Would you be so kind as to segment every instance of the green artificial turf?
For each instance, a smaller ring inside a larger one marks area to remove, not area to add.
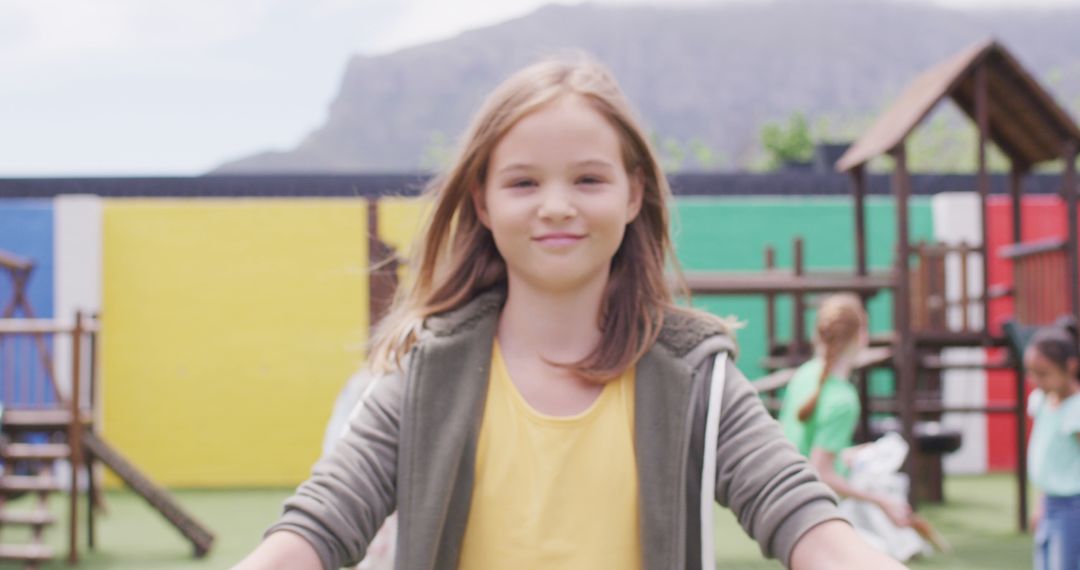
[[[936,553],[932,556],[910,562],[909,566],[914,569],[929,569],[944,568],[962,570],[1006,569],[1031,568],[1031,541],[1030,534],[1019,534],[1016,529],[1016,489],[1013,475],[994,474],[979,476],[954,476],[946,478],[945,491],[947,503],[939,505],[924,505],[919,510],[950,543],[954,549],[951,554]],[[777,562],[762,560],[758,546],[744,534],[731,513],[725,509],[717,509],[717,566],[722,569],[771,569],[782,568]]]
[[[192,546],[158,513],[136,495],[125,490],[111,491],[105,494],[108,512],[97,517],[96,550],[86,549],[86,514],[80,514],[79,522],[81,563],[78,567],[88,570],[153,570],[216,569],[228,568],[258,544],[264,531],[280,513],[282,501],[291,493],[291,489],[261,490],[181,490],[173,492],[174,498],[190,513],[208,527],[217,537],[209,555],[202,559],[194,559]],[[68,504],[66,494],[53,497],[51,508],[61,521],[47,532],[48,541],[58,555],[56,562],[41,567],[47,569],[71,568],[66,564],[68,534],[67,517]],[[14,542],[16,531],[4,529],[3,542]],[[18,501],[23,508],[30,499],[25,497]]]
[[[227,491],[187,490],[175,491],[174,496],[188,510],[213,530],[217,537],[212,553],[202,560],[192,559],[190,545],[159,515],[132,493],[123,490],[106,493],[108,513],[98,517],[97,551],[85,551],[85,535],[79,537],[83,555],[80,567],[89,570],[107,569],[126,570],[165,570],[227,568],[240,559],[257,544],[264,530],[279,514],[281,503],[292,490],[275,489],[271,490],[231,490]],[[1015,486],[1010,475],[950,476],[946,482],[947,505],[926,505],[920,510],[955,547],[954,553],[912,562],[912,568],[989,569],[1010,569],[1030,567],[1031,538],[1015,531]],[[745,536],[729,512],[718,508],[717,525],[717,561],[721,569],[751,569],[780,568],[778,563],[762,559],[755,543]],[[48,538],[61,557],[43,569],[68,568],[62,557],[66,554],[66,496],[53,497],[52,509],[62,521],[48,531]],[[17,530],[3,529],[3,542],[14,542],[21,536]],[[25,506],[28,497],[15,502]],[[11,564],[3,567],[19,568]]]

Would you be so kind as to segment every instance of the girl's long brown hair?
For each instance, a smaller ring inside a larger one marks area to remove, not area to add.
[[[859,297],[851,294],[840,294],[830,296],[823,301],[818,311],[815,328],[815,338],[818,350],[824,360],[816,389],[809,399],[801,405],[798,411],[798,419],[803,422],[809,421],[815,411],[822,388],[832,369],[842,355],[849,350],[858,339],[861,332],[866,326],[866,315]]]
[[[624,239],[613,258],[598,325],[603,334],[597,347],[581,360],[565,366],[591,381],[602,382],[613,379],[639,359],[656,340],[666,311],[674,306],[664,269],[670,266],[681,281],[681,276],[672,251],[667,204],[671,193],[649,142],[612,75],[599,64],[580,55],[570,59],[550,59],[528,66],[507,79],[488,96],[460,143],[457,155],[446,172],[432,181],[425,193],[434,203],[411,261],[411,282],[400,287],[393,306],[374,336],[370,365],[377,371],[400,369],[401,359],[417,343],[425,318],[460,307],[486,289],[507,286],[506,268],[489,230],[479,221],[471,195],[484,189],[490,156],[501,138],[525,116],[570,93],[581,97],[608,121],[620,138],[623,162],[628,174],[640,181],[643,193],[640,213],[627,227]]]

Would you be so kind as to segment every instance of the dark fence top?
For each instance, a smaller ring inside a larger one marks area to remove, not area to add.
[[[403,174],[313,175],[245,175],[186,177],[99,178],[0,178],[0,198],[49,198],[62,195],[87,194],[107,197],[353,197],[416,196],[430,177],[425,174]],[[673,191],[677,196],[846,196],[852,193],[850,178],[844,174],[793,170],[770,173],[681,173],[668,175]],[[975,174],[914,174],[912,178],[914,194],[927,195],[951,191],[975,191],[976,185]],[[1036,174],[1025,177],[1025,193],[1046,194],[1059,192],[1062,184],[1060,175]],[[890,194],[889,176],[885,174],[868,175],[868,192],[873,195]],[[991,192],[1006,193],[1007,175],[991,175]]]

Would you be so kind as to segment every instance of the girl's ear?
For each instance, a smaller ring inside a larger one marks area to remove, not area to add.
[[[639,167],[630,173],[629,180],[630,189],[629,204],[627,211],[627,215],[626,224],[630,224],[637,217],[640,212],[643,202],[645,183],[645,178],[642,169]]]
[[[469,192],[477,217],[480,221],[487,229],[491,230],[490,220],[486,206],[485,193],[484,188],[478,184],[473,186]]]
[[[1066,371],[1071,378],[1077,378],[1080,374],[1080,360],[1074,357],[1070,358],[1066,361]]]

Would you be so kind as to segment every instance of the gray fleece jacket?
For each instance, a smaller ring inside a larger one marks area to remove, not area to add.
[[[477,441],[487,389],[492,345],[503,295],[489,291],[461,308],[428,320],[423,337],[412,352],[403,372],[377,378],[351,417],[349,431],[314,467],[311,475],[285,503],[283,517],[266,532],[292,531],[311,543],[327,570],[358,563],[385,517],[396,509],[399,514],[396,568],[403,570],[456,569],[470,507]],[[735,346],[714,321],[680,312],[668,315],[658,340],[636,365],[635,441],[640,493],[641,537],[644,570],[702,569],[699,505],[710,379],[717,352],[728,351],[716,441],[715,500],[733,511],[744,530],[758,542],[763,553],[788,565],[791,549],[803,533],[823,521],[839,518],[835,496],[816,476],[765,410],[752,386],[731,362]]]

